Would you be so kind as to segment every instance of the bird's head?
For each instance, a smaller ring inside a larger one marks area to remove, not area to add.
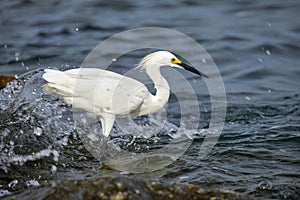
[[[148,67],[159,66],[168,66],[177,68],[184,69],[204,77],[208,78],[208,76],[204,73],[199,71],[195,68],[185,63],[179,59],[173,54],[167,51],[159,51],[152,53],[143,58],[141,62],[139,63],[138,67],[143,69]]]

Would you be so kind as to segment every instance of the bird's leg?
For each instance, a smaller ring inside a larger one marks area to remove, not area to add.
[[[112,130],[115,119],[115,115],[107,113],[102,113],[100,117],[100,118],[103,134],[106,138],[107,136],[108,138],[109,134],[111,131]]]

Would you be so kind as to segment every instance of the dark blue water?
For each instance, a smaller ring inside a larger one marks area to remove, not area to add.
[[[0,6],[0,73],[6,75],[18,75],[39,68],[53,67],[64,69],[79,67],[89,52],[103,40],[116,33],[137,27],[152,26],[170,28],[186,34],[198,41],[207,51],[217,64],[225,84],[227,99],[227,115],[223,132],[217,144],[205,159],[196,159],[204,136],[200,134],[185,154],[167,168],[160,180],[173,183],[192,183],[205,188],[228,189],[264,199],[299,199],[300,171],[300,85],[299,78],[300,32],[299,15],[300,3],[296,1],[259,0],[213,1],[127,1],[110,2],[102,1],[41,1],[19,0],[15,1],[3,0]],[[72,125],[68,124],[64,113],[70,109],[59,98],[48,96],[41,96],[41,82],[32,80],[28,87],[37,90],[37,102],[29,104],[25,94],[7,111],[11,105],[13,93],[11,88],[2,92],[0,126],[1,146],[0,190],[5,191],[19,190],[39,184],[46,180],[58,180],[64,177],[79,178],[102,175],[108,173],[98,169],[99,162],[92,158],[79,142]],[[201,116],[202,120],[200,129],[207,128],[210,118],[210,100],[207,95],[207,90],[197,91],[203,106]],[[148,51],[138,51],[122,58],[115,70],[124,73]],[[9,152],[13,155],[27,155],[39,149],[49,149],[40,155],[25,158],[25,162],[16,163],[10,159],[8,163]],[[169,107],[176,121],[176,98],[171,96]],[[61,116],[66,120],[64,124],[56,124],[58,119],[50,116]],[[64,110],[60,111],[54,106],[53,101]],[[202,81],[191,81],[194,87]],[[64,144],[64,136],[68,137],[68,144]],[[21,115],[14,114],[22,108]],[[15,147],[17,142],[25,145]],[[23,141],[14,141],[14,137]],[[58,134],[57,138],[52,136]],[[47,110],[43,109],[47,105]]]

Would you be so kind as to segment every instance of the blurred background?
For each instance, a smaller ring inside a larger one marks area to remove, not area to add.
[[[215,61],[223,77],[227,94],[228,110],[225,128],[217,146],[206,160],[196,161],[192,150],[167,169],[168,173],[160,179],[166,182],[194,183],[201,186],[222,189],[229,189],[267,199],[291,199],[299,197],[300,173],[300,96],[300,68],[299,64],[300,48],[300,27],[299,18],[300,2],[293,0],[245,0],[215,1],[194,0],[138,1],[102,1],[90,0],[84,1],[76,0],[72,1],[2,0],[0,6],[0,75],[19,76],[24,73],[39,68],[52,67],[66,69],[79,67],[89,52],[102,41],[114,34],[134,28],[149,26],[169,28],[186,34],[199,42]],[[120,72],[125,72],[145,55],[142,51],[123,58],[119,65]],[[197,139],[191,148],[198,149]],[[209,98],[204,99],[204,104],[209,104]]]

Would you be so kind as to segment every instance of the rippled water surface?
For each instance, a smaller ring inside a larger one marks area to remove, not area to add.
[[[286,1],[268,0],[203,1],[184,0],[180,1],[117,1],[113,3],[106,1],[59,1],[3,0],[0,6],[0,72],[4,75],[15,75],[22,78],[1,91],[0,120],[0,196],[16,191],[39,185],[48,180],[59,180],[65,178],[81,178],[119,173],[101,166],[101,162],[95,159],[83,146],[74,127],[72,109],[56,96],[45,94],[42,89],[43,81],[41,77],[42,71],[37,69],[50,67],[65,69],[79,67],[89,52],[102,41],[112,35],[129,29],[147,26],[165,27],[185,33],[200,43],[214,60],[220,71],[225,84],[227,99],[227,115],[223,132],[217,144],[205,158],[198,159],[198,154],[210,121],[210,98],[204,82],[199,78],[187,73],[183,73],[196,91],[200,103],[201,121],[195,138],[185,154],[161,172],[143,175],[147,179],[158,177],[161,181],[173,183],[192,183],[205,188],[228,189],[264,199],[300,199],[300,169],[300,70],[299,65],[300,45],[299,2],[290,0]],[[141,50],[123,56],[110,69],[124,74],[149,51]],[[164,131],[170,133],[176,130],[180,116],[177,99],[172,94],[167,109],[171,121]],[[163,135],[140,143],[141,147],[159,148],[171,139]],[[137,122],[147,124],[147,120],[141,117]],[[132,138],[123,137],[123,141],[130,143]],[[134,148],[134,144],[123,148]]]

